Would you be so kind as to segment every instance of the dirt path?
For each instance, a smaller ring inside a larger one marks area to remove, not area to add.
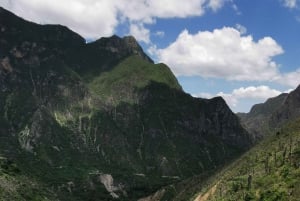
[[[216,190],[219,183],[219,182],[217,183],[212,187],[204,194],[203,195],[201,194],[198,195],[194,201],[207,201],[207,199],[208,199],[210,195],[214,194]]]

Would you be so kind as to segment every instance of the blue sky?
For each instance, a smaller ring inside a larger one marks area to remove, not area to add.
[[[247,112],[253,104],[263,102],[268,98],[293,89],[300,83],[300,45],[299,41],[300,31],[300,0],[165,0],[36,0],[1,0],[0,5],[26,19],[43,24],[62,24],[79,33],[89,41],[114,34],[122,36],[129,35],[134,35],[147,53],[157,62],[165,62],[177,77],[184,90],[194,96],[208,98],[215,96],[222,96],[234,112]]]

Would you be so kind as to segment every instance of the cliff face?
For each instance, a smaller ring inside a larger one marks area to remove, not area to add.
[[[244,126],[248,131],[256,140],[260,140],[271,132],[272,132],[272,128],[270,126],[270,119],[274,112],[281,108],[285,101],[288,95],[287,93],[284,93],[276,97],[270,98],[264,103],[254,105],[251,109],[249,113],[241,113],[237,114],[240,118]]]
[[[279,131],[280,127],[286,123],[294,120],[300,117],[300,85],[296,89],[288,94],[284,93],[276,97],[268,99],[265,103],[254,105],[251,109],[249,113],[241,113],[237,114],[240,118],[243,125],[253,137],[257,140],[259,140],[268,135]]]
[[[296,119],[300,117],[300,84],[295,90],[289,93],[281,107],[273,113],[271,118],[270,123],[271,125],[278,128],[285,123]]]
[[[230,110],[222,98],[206,99],[196,99],[183,92],[175,77],[165,64],[156,64],[146,55],[133,37],[120,38],[116,36],[100,39],[87,45],[82,37],[62,26],[50,25],[43,26],[27,22],[0,8],[0,151],[0,155],[13,161],[19,171],[16,176],[24,178],[37,178],[37,184],[43,186],[37,194],[26,194],[27,199],[33,199],[41,194],[51,199],[70,200],[109,200],[113,197],[130,200],[147,195],[164,185],[173,183],[193,175],[202,173],[222,165],[250,147],[251,140],[248,134],[241,126],[238,119]],[[30,188],[37,185],[26,180],[22,182]],[[101,179],[104,175],[109,175],[109,185]],[[10,198],[10,194],[4,194]]]

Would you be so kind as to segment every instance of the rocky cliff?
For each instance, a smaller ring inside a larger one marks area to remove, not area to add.
[[[249,113],[239,113],[237,114],[240,118],[243,125],[248,131],[256,140],[260,140],[261,139],[270,133],[272,133],[272,129],[270,127],[270,121],[271,117],[275,111],[277,111],[284,103],[288,95],[287,93],[284,93],[276,97],[270,98],[263,103],[257,104],[252,107]]]
[[[261,139],[269,134],[275,133],[280,131],[281,126],[290,121],[292,121],[300,117],[300,85],[296,89],[289,93],[284,93],[279,95],[279,96],[268,99],[265,103],[254,105],[251,109],[249,113],[241,113],[237,114],[240,118],[243,125],[253,137],[257,140]]]
[[[273,126],[277,128],[279,128],[285,123],[296,119],[300,117],[300,84],[296,89],[289,93],[285,100],[281,106],[281,107],[274,111],[274,112],[272,115],[270,122],[271,126]]]

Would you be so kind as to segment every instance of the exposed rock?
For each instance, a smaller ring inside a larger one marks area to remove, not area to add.
[[[122,191],[122,188],[119,186],[114,186],[114,183],[112,175],[108,174],[101,174],[99,177],[101,182],[105,187],[106,189],[110,194],[113,198],[119,198],[119,195],[115,192],[119,191]]]

